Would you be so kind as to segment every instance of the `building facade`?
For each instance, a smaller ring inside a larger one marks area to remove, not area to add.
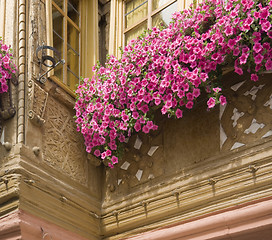
[[[119,48],[148,28],[169,23],[171,13],[188,7],[192,2],[183,0],[129,0],[0,0],[0,34],[6,44],[10,44],[14,53],[14,61],[18,68],[16,80],[10,82],[10,92],[1,96],[0,181],[0,240],[23,239],[27,240],[100,239],[237,239],[272,239],[272,165],[271,161],[272,145],[272,94],[271,73],[264,74],[258,82],[245,81],[249,75],[238,77],[231,71],[225,73],[228,104],[208,112],[204,103],[200,102],[194,110],[186,112],[186,116],[180,120],[168,119],[158,114],[159,130],[149,135],[133,135],[126,144],[124,157],[115,169],[110,169],[93,156],[86,153],[82,136],[77,132],[73,117],[75,98],[74,92],[80,76],[92,77],[92,67],[98,59],[104,64],[107,54],[120,55]],[[52,65],[58,65],[46,74]]]

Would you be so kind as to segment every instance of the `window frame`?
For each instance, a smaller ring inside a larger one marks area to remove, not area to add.
[[[150,29],[153,27],[152,24],[152,20],[155,15],[171,5],[176,2],[177,2],[178,7],[177,11],[179,11],[183,9],[185,9],[186,5],[185,3],[187,2],[193,3],[193,1],[192,0],[188,1],[184,0],[169,0],[169,1],[158,8],[154,10],[152,10],[153,5],[152,2],[154,0],[146,0],[148,7],[147,16],[138,21],[134,24],[126,28],[125,26],[126,21],[125,17],[126,17],[125,11],[126,3],[134,0],[124,0],[123,3],[123,30],[122,35],[123,33],[123,39],[122,46],[125,46],[126,41],[125,34],[139,26],[141,24],[145,22],[147,22],[147,28]]]
[[[80,30],[79,53],[79,77],[92,77],[92,67],[96,64],[99,55],[98,50],[99,43],[98,38],[98,1],[80,0],[79,8],[81,12],[80,13],[79,26]],[[68,47],[67,40],[67,28],[68,20],[77,30],[78,28],[68,16],[67,13],[67,19],[65,22],[65,29],[64,33],[66,37],[64,37],[64,53],[63,57],[65,61],[65,66],[66,68],[63,75],[63,79],[59,79],[58,77],[54,75],[54,70],[49,72],[48,77],[51,80],[63,89],[70,95],[75,98],[75,93],[67,84],[67,73],[68,75],[67,58]],[[46,0],[46,18],[47,26],[46,24],[47,40],[46,38],[47,45],[54,47],[53,42],[53,27],[52,8],[53,4],[52,0]],[[64,11],[54,3],[54,7],[59,11]]]

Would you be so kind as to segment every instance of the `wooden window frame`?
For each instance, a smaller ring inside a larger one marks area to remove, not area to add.
[[[76,77],[80,77],[81,73],[81,16],[82,18],[81,9],[82,1],[79,0],[79,26],[78,26],[69,18],[68,13],[68,1],[70,0],[64,0],[64,12],[54,1],[54,0],[52,2],[52,4],[58,11],[59,11],[62,16],[64,20],[64,30],[63,34],[64,34],[63,38],[64,42],[63,57],[65,61],[65,63],[63,65],[63,81],[60,80],[62,79],[58,79],[63,83],[70,89],[71,88],[67,85],[68,73],[68,26],[68,22],[78,31],[79,37],[79,76]],[[71,69],[70,72],[72,72]]]
[[[125,28],[125,3],[129,0],[111,0],[110,17],[110,22],[109,45],[109,54],[114,55],[118,58],[120,58],[121,54],[119,50],[119,47],[124,47],[125,45],[125,33],[126,33],[134,27],[136,27],[140,24],[147,20],[147,18],[139,21],[129,28]],[[184,9],[187,9],[193,2],[193,0],[177,0],[178,5],[176,10],[180,11]],[[161,11],[175,1],[171,1],[171,3],[167,3],[154,11],[152,11],[152,7],[150,7],[151,14],[152,16]],[[202,0],[197,0],[197,3],[202,2]],[[152,25],[152,22],[150,22],[148,27]]]
[[[134,1],[132,0],[125,0],[123,6],[123,24],[124,28],[123,29],[123,36],[124,34],[123,41],[123,47],[125,44],[125,40],[126,42],[125,35],[125,34],[129,32],[131,30],[137,27],[141,24],[147,21],[147,28],[150,29],[152,28],[152,18],[158,13],[162,11],[169,6],[174,3],[177,2],[178,6],[178,10],[181,10],[185,8],[185,4],[186,0],[169,0],[169,1],[158,8],[154,10],[152,10],[152,0],[146,0],[146,1],[148,5],[148,11],[147,16],[138,21],[134,24],[126,28],[125,25],[126,18],[125,20],[126,15],[125,12],[126,2]],[[184,5],[183,7],[181,6]]]
[[[80,29],[79,57],[80,61],[79,70],[79,77],[93,77],[92,68],[96,63],[98,59],[99,55],[98,48],[99,44],[98,37],[98,1],[80,0],[80,15],[79,24],[80,28],[76,24],[67,16],[67,20],[65,21],[64,42],[64,53],[63,58],[67,61],[67,26],[68,22],[78,30]],[[47,37],[46,41],[48,46],[53,46],[53,29],[52,8],[53,4],[54,6],[61,14],[64,13],[62,9],[56,4],[55,4],[50,0],[46,0],[46,18],[47,26],[46,24]],[[73,97],[75,97],[74,91],[65,84],[67,81],[67,75],[68,71],[67,66],[67,62],[65,64],[65,68],[63,76],[63,79],[60,79],[54,75],[53,69],[48,75],[49,79],[56,83],[56,84],[62,88],[69,94]]]

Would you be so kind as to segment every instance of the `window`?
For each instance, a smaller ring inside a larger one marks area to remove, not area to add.
[[[168,25],[171,19],[172,14],[176,11],[188,8],[193,2],[200,2],[203,0],[111,0],[110,28],[109,45],[109,54],[113,54],[119,58],[120,54],[119,47],[125,45],[132,39],[137,38],[145,29],[155,27],[153,26]]]
[[[81,26],[81,20],[80,7],[79,0],[53,0],[52,3],[52,14],[53,36],[53,46],[61,53],[61,57],[65,60],[65,65],[60,64],[54,71],[55,76],[58,78],[72,90],[75,90],[75,86],[79,83],[80,69],[80,48]]]
[[[59,64],[54,70],[50,79],[52,80],[62,87],[72,95],[80,79],[80,76],[87,77],[91,77],[92,73],[91,71],[92,67],[96,63],[98,56],[98,1],[80,0],[47,0],[47,18],[48,23],[47,30],[49,34],[47,39],[48,45],[52,46],[58,50],[61,54],[61,58],[65,60],[65,64]]]
[[[145,29],[162,24],[168,25],[171,18],[172,13],[186,9],[193,3],[199,4],[203,0],[111,0],[110,17],[109,45],[109,54],[114,55],[118,58],[120,58],[120,53],[119,48],[127,44],[129,40],[135,38],[142,33]]]
[[[178,0],[131,0],[125,2],[125,24],[124,28],[125,42],[126,45],[131,39],[137,38],[145,29],[154,27],[155,26],[159,27],[161,25],[168,26],[171,20],[172,15],[178,8]]]

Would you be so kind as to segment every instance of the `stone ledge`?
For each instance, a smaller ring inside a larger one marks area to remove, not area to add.
[[[253,148],[249,148],[244,151],[235,151],[222,157],[216,161],[213,159],[205,165],[201,164],[194,169],[183,171],[188,174],[172,176],[169,181],[165,181],[151,188],[143,188],[143,191],[132,194],[123,198],[122,202],[118,201],[104,204],[104,209],[102,217],[103,233],[109,239],[119,239],[122,237],[171,224],[179,221],[188,220],[195,217],[204,215],[236,205],[252,201],[271,196],[272,192],[271,178],[272,174],[271,154],[272,154],[271,142],[266,142]]]

